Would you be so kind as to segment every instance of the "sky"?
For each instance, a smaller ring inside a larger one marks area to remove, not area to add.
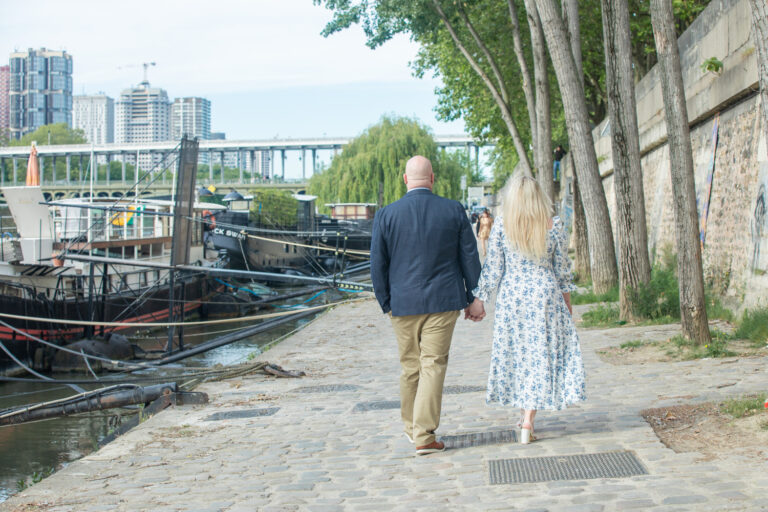
[[[144,61],[157,63],[147,71],[151,85],[166,89],[170,97],[201,96],[211,100],[212,131],[224,131],[228,139],[256,139],[355,136],[387,114],[414,117],[431,128],[436,135],[464,133],[463,121],[439,122],[435,117],[437,79],[414,79],[408,64],[416,56],[417,46],[402,35],[376,50],[366,48],[363,31],[357,26],[324,39],[320,34],[332,13],[308,0],[133,0],[129,3],[115,0],[38,0],[23,4],[15,0],[0,0],[0,53],[42,47],[65,50],[73,56],[74,94],[103,92],[116,99],[122,90],[142,81]]]

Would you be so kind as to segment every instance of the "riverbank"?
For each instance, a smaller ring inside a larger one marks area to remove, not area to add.
[[[337,307],[259,357],[289,369],[306,371],[304,379],[248,377],[201,386],[210,396],[209,405],[166,410],[100,450],[76,462],[0,505],[0,510],[28,511],[151,510],[287,511],[292,510],[575,510],[768,510],[768,467],[765,460],[745,454],[726,455],[716,461],[704,461],[698,453],[676,453],[663,445],[639,413],[643,409],[693,401],[709,401],[764,389],[767,358],[702,360],[618,367],[602,361],[595,352],[633,338],[662,339],[676,333],[677,325],[580,331],[588,380],[588,402],[563,412],[538,414],[536,424],[539,441],[527,446],[509,442],[516,411],[485,406],[483,389],[487,375],[492,325],[490,318],[479,324],[458,320],[447,376],[440,433],[452,448],[443,453],[414,458],[414,449],[403,434],[396,407],[399,368],[394,337],[388,321],[373,300]],[[498,460],[555,456],[555,461],[566,461],[567,456],[629,451],[647,474],[618,478],[597,478],[510,484],[492,484],[499,474],[488,471]],[[475,433],[474,440],[498,443],[463,447],[473,439],[455,437]]]

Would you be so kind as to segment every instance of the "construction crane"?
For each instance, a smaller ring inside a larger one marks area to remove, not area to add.
[[[143,82],[148,82],[148,68],[151,66],[156,66],[156,62],[145,62],[140,65],[143,67]],[[132,65],[121,66],[116,69],[120,70],[134,68],[139,66],[139,64],[130,64]]]

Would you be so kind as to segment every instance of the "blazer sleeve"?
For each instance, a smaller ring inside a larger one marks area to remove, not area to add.
[[[391,308],[390,304],[389,271],[390,258],[387,245],[382,228],[381,222],[383,210],[379,210],[376,214],[374,220],[372,233],[370,263],[371,265],[371,277],[375,295],[384,313],[390,312]]]
[[[477,285],[481,269],[476,237],[472,231],[472,227],[461,205],[458,205],[460,220],[459,259],[461,271],[463,276],[466,293],[467,303],[472,303],[474,299],[472,291]]]

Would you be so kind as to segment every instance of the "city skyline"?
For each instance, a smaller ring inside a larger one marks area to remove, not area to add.
[[[438,102],[433,90],[440,82],[430,78],[422,80],[413,78],[407,63],[415,58],[417,46],[402,36],[374,51],[366,48],[359,28],[325,38],[319,35],[332,14],[306,0],[281,2],[230,0],[212,9],[205,4],[205,16],[199,15],[200,2],[153,4],[142,0],[126,12],[83,0],[61,3],[43,0],[23,11],[5,8],[0,23],[0,52],[41,46],[65,50],[75,58],[73,94],[103,92],[116,99],[123,89],[137,85],[143,77],[142,62],[157,62],[149,71],[149,82],[168,91],[169,98],[197,96],[212,101],[211,130],[227,132],[227,139],[356,135],[385,115],[400,115],[417,118],[438,134],[463,133],[462,122],[443,123],[436,121],[433,110]],[[158,44],[158,33],[173,44]],[[31,16],[37,21],[33,24],[23,22]]]

